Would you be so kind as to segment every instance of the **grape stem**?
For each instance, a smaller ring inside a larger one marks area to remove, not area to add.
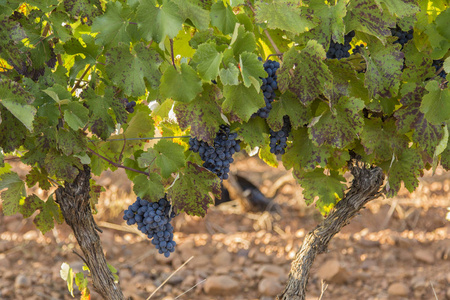
[[[92,149],[88,147],[87,149],[92,153],[102,159],[106,161],[112,165],[118,168],[123,168],[123,169],[139,173],[149,176],[150,174],[147,172],[146,172],[129,167],[116,163],[109,159],[96,152]]]
[[[173,66],[175,69],[176,70],[177,70],[174,59],[173,43],[173,39],[170,39],[171,56]]]
[[[79,86],[81,82],[86,75],[89,71],[91,69],[92,65],[89,65],[81,76],[77,81],[71,91],[71,95],[72,94],[74,93],[76,89],[78,89]]]

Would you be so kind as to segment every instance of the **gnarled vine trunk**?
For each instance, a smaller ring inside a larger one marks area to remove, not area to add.
[[[350,189],[342,200],[340,200],[332,211],[315,229],[308,233],[304,240],[301,248],[297,253],[295,258],[291,266],[288,282],[284,290],[278,297],[279,300],[304,300],[306,296],[306,289],[311,267],[317,255],[325,252],[332,237],[340,231],[343,226],[347,225],[350,221],[366,203],[380,196],[380,191],[383,184],[384,176],[381,168],[377,167],[368,169],[356,162],[348,165],[354,177]]]
[[[56,192],[56,199],[59,204],[66,223],[72,228],[78,243],[84,255],[84,259],[91,273],[93,281],[94,288],[104,299],[119,300],[123,300],[124,297],[120,288],[114,281],[113,275],[109,269],[103,252],[99,236],[97,233],[97,227],[93,218],[89,199],[90,185],[90,168],[86,165],[83,171],[82,169],[76,178],[73,183],[65,183],[64,187],[59,187]]]

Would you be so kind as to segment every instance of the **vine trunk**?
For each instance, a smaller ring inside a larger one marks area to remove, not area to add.
[[[340,231],[343,226],[347,225],[350,221],[364,206],[368,202],[380,196],[380,191],[383,184],[384,176],[381,168],[377,167],[369,169],[355,161],[349,164],[351,172],[354,177],[350,189],[342,200],[340,200],[330,214],[313,230],[306,236],[301,247],[292,263],[288,281],[283,292],[278,296],[278,300],[304,300],[306,296],[306,289],[311,267],[317,255],[325,252],[332,237]]]
[[[118,284],[115,283],[113,275],[108,267],[102,248],[99,236],[97,233],[98,228],[94,221],[89,200],[90,184],[90,168],[86,165],[83,171],[82,169],[76,178],[73,183],[66,182],[64,186],[59,187],[56,192],[56,199],[60,206],[63,215],[66,222],[72,229],[79,245],[84,255],[83,259],[89,268],[93,281],[94,288],[104,299],[113,300],[123,300],[124,296]]]

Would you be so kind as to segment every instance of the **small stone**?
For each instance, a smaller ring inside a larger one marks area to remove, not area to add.
[[[167,283],[173,285],[179,285],[183,280],[183,276],[175,275],[173,276],[169,279]]]
[[[394,283],[390,285],[388,289],[388,294],[392,296],[394,296],[407,297],[409,294],[409,289],[405,284],[401,283]]]
[[[9,260],[8,260],[5,258],[1,259],[0,260],[0,269],[8,269],[10,267],[10,263]]]
[[[239,291],[239,283],[231,277],[226,275],[221,275],[219,276],[212,276],[208,277],[204,285],[204,292],[210,295],[228,295]]]
[[[196,282],[196,279],[194,275],[189,275],[185,277],[181,284],[181,287],[183,290],[188,289],[194,286]]]
[[[283,287],[276,278],[272,277],[270,278],[265,278],[260,281],[258,285],[258,291],[261,295],[268,296],[275,296],[282,292],[283,291]]]
[[[126,281],[130,280],[132,278],[132,274],[130,270],[127,268],[120,270],[119,276],[121,280]]]
[[[230,265],[232,261],[232,257],[230,253],[228,251],[224,250],[223,250],[218,253],[218,254],[214,256],[213,261],[213,263],[217,266],[228,266]]]
[[[12,287],[7,287],[3,289],[0,292],[0,296],[5,298],[12,297],[14,295],[14,291]]]
[[[429,264],[434,264],[435,260],[433,253],[427,250],[418,250],[414,252],[414,258],[418,260],[419,261]]]
[[[27,288],[31,286],[31,282],[27,276],[20,274],[16,277],[15,281],[14,286],[16,290],[19,290],[23,288]]]
[[[272,265],[268,264],[270,265],[264,265],[260,267],[257,273],[258,277],[275,277],[277,278],[284,277],[286,274],[285,270],[281,267],[276,265]]]
[[[28,240],[27,241],[31,240],[35,240],[39,237],[39,233],[35,230],[31,230],[27,232],[23,235],[24,240]]]
[[[211,260],[209,256],[205,255],[197,255],[199,256],[195,256],[190,263],[190,267],[193,268],[197,268],[202,267],[208,265],[209,265]]]
[[[334,260],[329,260],[324,263],[319,269],[317,273],[318,276],[322,279],[328,282],[333,283],[342,284],[348,282],[350,278],[350,273],[343,267],[341,266],[340,261],[332,259]]]

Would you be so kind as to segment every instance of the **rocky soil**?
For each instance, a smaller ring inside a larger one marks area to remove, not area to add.
[[[274,186],[283,181],[273,201],[277,208],[275,212],[245,212],[237,200],[210,209],[204,219],[182,215],[176,217],[174,224],[177,250],[169,259],[159,255],[148,240],[132,227],[126,226],[121,219],[121,212],[134,201],[130,185],[122,172],[105,175],[97,181],[107,188],[100,201],[96,221],[103,231],[101,238],[108,262],[118,270],[121,288],[130,300],[146,299],[154,292],[152,299],[273,299],[282,290],[287,278],[291,261],[308,231],[314,228],[322,217],[313,207],[306,206],[301,196],[301,188],[292,180],[284,181],[288,172],[282,168],[272,169],[252,157],[235,162],[234,171],[252,181],[266,194],[273,193]],[[433,178],[427,173],[413,195],[403,189],[395,199],[380,199],[373,201],[332,240],[328,253],[319,256],[314,264],[308,287],[308,300],[321,299],[450,299],[450,174],[439,169]],[[83,262],[74,252],[81,253],[73,235],[67,225],[58,226],[44,236],[35,229],[31,219],[23,219],[19,216],[4,217],[0,211],[0,300],[73,299],[60,275],[61,264],[66,261],[77,272],[82,270]],[[101,299],[93,291],[90,299]],[[75,298],[81,297],[76,287],[74,293]],[[37,190],[42,198],[47,194]]]

